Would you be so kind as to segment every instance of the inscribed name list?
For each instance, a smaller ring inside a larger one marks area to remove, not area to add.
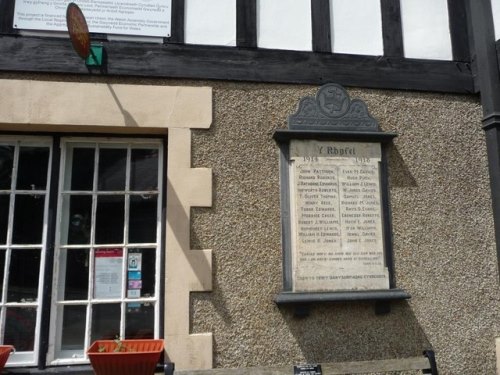
[[[78,0],[78,4],[85,16],[90,32],[99,33],[127,35],[157,37],[170,37],[171,0]],[[73,0],[15,0],[15,9],[13,26],[18,29],[52,31],[67,31],[66,20],[66,6]]]
[[[352,142],[334,142],[307,140],[293,140],[290,144],[290,165],[291,197],[293,284],[294,291],[325,291],[389,289],[388,269],[385,264],[380,184],[380,175],[381,147],[379,143]]]

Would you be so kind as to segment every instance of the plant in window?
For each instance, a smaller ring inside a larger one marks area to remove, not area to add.
[[[90,361],[94,370],[97,375],[152,375],[160,358],[164,345],[163,340],[148,339],[140,340],[131,340],[117,338],[113,340],[96,340],[90,347],[87,352]]]
[[[128,348],[123,342],[119,336],[115,336],[117,337],[113,340],[116,344],[116,346],[113,350],[113,352],[125,352],[129,351],[133,352],[137,351],[133,348]],[[98,347],[98,352],[101,353],[106,352],[106,350],[107,350],[105,345],[100,344]]]

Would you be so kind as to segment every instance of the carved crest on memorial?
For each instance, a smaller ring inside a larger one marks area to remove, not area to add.
[[[341,86],[337,84],[326,84],[320,89],[315,97],[306,97],[300,100],[297,112],[289,117],[289,128],[298,130],[303,129],[311,129],[322,130],[326,128],[334,127],[340,130],[362,130],[376,131],[380,129],[376,120],[370,116],[366,104],[360,100],[351,100],[346,90]]]

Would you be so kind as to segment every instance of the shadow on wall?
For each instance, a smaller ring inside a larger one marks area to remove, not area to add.
[[[109,88],[110,92],[114,99],[118,107],[124,118],[124,122],[126,126],[133,127],[138,127],[139,125],[132,115],[126,110],[124,108],[116,94],[111,84],[107,84],[108,89]]]
[[[192,250],[190,238],[190,229],[191,223],[190,218],[190,214],[183,209],[183,205],[169,179],[167,177],[167,207],[177,207],[176,212],[179,214],[175,217],[167,217],[167,223],[171,228],[171,233],[175,236],[181,250],[187,260],[190,264],[190,268],[195,271],[195,275],[202,285],[206,275],[212,275],[212,266],[202,257],[197,258],[189,257],[187,253],[198,250]]]
[[[391,313],[384,315],[375,315],[374,302],[338,303],[311,306],[310,315],[304,318],[295,318],[293,309],[283,308],[281,313],[301,350],[303,356],[308,363],[316,363],[354,361],[362,361],[403,357],[421,356],[423,351],[432,347],[415,317],[408,302],[402,301],[391,303]]]
[[[417,183],[415,179],[409,170],[403,158],[398,149],[394,144],[390,144],[388,149],[389,169],[389,187],[416,187]]]

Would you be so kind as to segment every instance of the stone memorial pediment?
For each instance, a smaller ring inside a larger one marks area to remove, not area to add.
[[[379,127],[378,123],[374,118],[370,116],[367,106],[363,101],[357,99],[351,100],[347,92],[342,86],[335,84],[326,84],[320,89],[315,97],[306,97],[301,99],[299,103],[297,112],[289,117],[288,124],[290,130],[327,130],[331,129],[347,131],[378,131]]]

